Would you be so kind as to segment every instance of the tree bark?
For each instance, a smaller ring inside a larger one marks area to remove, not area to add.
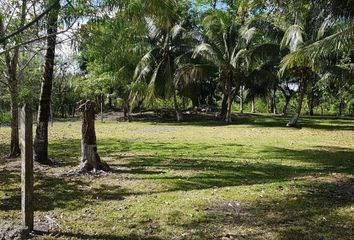
[[[95,127],[95,122],[96,104],[90,100],[86,101],[82,101],[78,109],[82,112],[82,129],[81,152],[81,158],[80,171],[83,172],[95,171],[98,170],[109,171],[109,167],[106,163],[102,162],[97,152],[96,138]]]
[[[47,48],[45,58],[45,64],[43,80],[42,82],[40,100],[38,114],[38,121],[37,125],[35,138],[34,143],[34,160],[40,163],[45,164],[51,164],[52,162],[48,156],[48,124],[50,111],[50,107],[54,66],[57,28],[58,22],[58,17],[60,8],[60,4],[58,1],[56,5],[48,15],[47,33],[49,37],[47,39]]]
[[[225,117],[227,112],[227,101],[228,97],[226,93],[223,95],[223,97],[221,106],[221,110],[220,115],[223,117]]]
[[[18,89],[17,80],[13,85],[10,90],[11,100],[11,137],[10,152],[9,157],[12,158],[20,156],[19,136],[18,109],[19,104],[18,103]]]
[[[256,111],[255,99],[256,98],[252,97],[252,110],[251,111],[253,114],[257,112]]]
[[[343,113],[344,103],[343,99],[341,99],[340,102],[338,109],[339,110],[338,115],[338,116],[342,116]]]
[[[109,88],[108,103],[108,109],[111,110],[113,109],[112,99],[113,89],[112,87]]]
[[[181,111],[178,106],[177,97],[176,91],[175,89],[173,97],[174,99],[174,106],[176,115],[176,119],[178,123],[179,122],[183,121],[183,115]]]
[[[232,121],[232,114],[231,116],[232,110],[233,97],[232,90],[232,77],[230,72],[227,77],[226,83],[227,101],[227,110],[225,118],[225,122],[227,123],[231,123]]]
[[[101,122],[103,122],[103,114],[104,100],[104,96],[105,95],[101,94],[100,99],[100,110]]]
[[[285,98],[285,104],[283,108],[283,115],[286,115],[287,113],[288,108],[291,98],[291,96],[286,95],[284,96]]]
[[[304,96],[307,84],[307,82],[303,75],[302,78],[300,82],[299,93],[298,103],[296,112],[292,119],[291,118],[287,124],[287,127],[294,127],[296,126],[299,119],[301,113]]]
[[[273,90],[272,105],[273,110],[273,114],[276,115],[277,113],[276,98],[276,89],[277,91],[276,85]]]
[[[244,104],[243,93],[243,89],[244,88],[240,87],[240,113],[242,114],[244,111]]]
[[[311,88],[311,91],[308,97],[309,99],[308,101],[309,115],[312,116],[314,115],[314,104],[315,98],[313,90]]]

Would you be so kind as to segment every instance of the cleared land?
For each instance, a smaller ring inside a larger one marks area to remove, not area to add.
[[[302,129],[285,128],[286,119],[259,116],[239,119],[231,126],[212,121],[183,123],[141,122],[124,123],[108,120],[103,123],[97,122],[98,151],[103,159],[113,167],[113,172],[102,176],[67,177],[63,175],[79,163],[80,147],[80,122],[57,122],[50,130],[50,154],[59,164],[55,168],[36,167],[36,214],[37,222],[51,222],[49,232],[39,239],[252,239],[352,239],[354,232],[354,121],[329,119],[302,119]],[[20,222],[20,162],[0,160],[0,222]],[[0,155],[4,154],[8,147],[9,128],[0,128]]]

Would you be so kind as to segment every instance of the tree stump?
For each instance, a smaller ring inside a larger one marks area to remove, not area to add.
[[[82,129],[81,152],[81,157],[80,172],[87,172],[94,171],[98,170],[109,171],[109,167],[107,163],[102,162],[97,152],[95,125],[96,104],[92,101],[89,100],[85,101],[80,101],[78,110],[80,110],[82,114]]]

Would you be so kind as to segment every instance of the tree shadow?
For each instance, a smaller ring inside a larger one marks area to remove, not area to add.
[[[9,151],[10,147],[10,145],[8,144],[4,144],[0,143],[0,164],[2,164],[2,160],[3,162],[6,158],[6,154],[9,153],[6,151]]]
[[[340,214],[337,210],[341,208],[350,206],[354,200],[354,179],[350,179],[345,181],[327,182],[318,183],[313,185],[302,186],[302,193],[290,195],[285,200],[261,200],[247,204],[247,207],[238,211],[231,207],[223,211],[217,211],[206,214],[204,219],[185,224],[184,227],[187,232],[193,229],[200,229],[196,233],[199,239],[215,239],[220,237],[228,228],[228,235],[236,239],[302,239],[306,240],[319,239],[345,239],[350,240],[354,234],[354,230],[351,216]],[[221,206],[226,203],[220,203]]]
[[[130,194],[118,186],[101,185],[98,187],[91,187],[89,181],[85,181],[82,179],[51,176],[41,173],[36,173],[34,179],[35,179],[34,194],[34,211],[48,211],[56,209],[77,210],[91,205],[99,201],[115,200],[119,201],[125,198],[123,197]],[[0,211],[21,210],[21,192],[19,175],[10,172],[6,172],[2,175],[7,179],[11,179],[12,182],[16,181],[19,183],[14,185],[15,187],[11,188],[7,187],[1,183],[3,191],[7,197],[0,199]]]
[[[183,122],[176,122],[171,119],[155,118],[139,118],[134,120],[144,122],[156,124],[166,124],[180,126],[188,125],[189,126],[214,127],[232,125],[250,125],[254,127],[280,128],[289,129],[286,125],[290,117],[286,116],[278,115],[274,116],[258,114],[233,114],[233,122],[227,124],[222,121],[216,117],[210,116],[199,116],[199,115],[187,117]],[[354,119],[350,118],[339,118],[339,119],[332,117],[321,117],[317,116],[313,117],[307,116],[301,116],[299,120],[298,128],[307,128],[332,131],[343,130],[354,131]]]
[[[161,238],[154,236],[145,236],[129,235],[125,236],[112,234],[101,234],[93,235],[81,233],[65,232],[45,232],[36,230],[32,233],[36,236],[45,236],[49,235],[50,236],[54,236],[58,238],[71,238],[75,239],[96,240],[142,240],[140,239],[149,240],[162,240]]]
[[[352,173],[354,168],[354,150],[349,148],[337,147],[332,146],[330,147],[317,146],[310,149],[299,150],[283,148],[271,147],[266,148],[264,151],[269,158],[279,159],[277,160],[285,159],[293,161],[297,161],[311,163],[318,165],[320,171],[326,172],[329,171],[334,171],[342,173]]]

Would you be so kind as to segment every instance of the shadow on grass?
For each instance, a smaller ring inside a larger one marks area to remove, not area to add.
[[[250,205],[245,209],[236,212],[230,207],[229,211],[221,211],[207,214],[203,220],[193,221],[184,225],[187,232],[193,229],[198,230],[194,232],[200,239],[213,239],[220,238],[220,234],[225,233],[225,229],[229,230],[228,234],[235,239],[302,239],[306,240],[319,239],[337,239],[350,240],[354,234],[354,230],[352,223],[352,218],[348,215],[341,214],[337,210],[341,208],[350,206],[354,200],[354,180],[320,183],[313,185],[302,186],[302,194],[289,196],[283,200],[261,200]]]
[[[281,160],[283,159],[286,160],[296,161],[315,164],[314,165],[315,168],[317,165],[318,171],[326,172],[329,171],[344,173],[353,173],[354,167],[354,149],[337,147],[326,147],[318,146],[313,149],[298,150],[282,148],[269,147],[264,150],[270,158]]]
[[[35,204],[34,205],[35,211],[49,211],[55,209],[78,210],[99,201],[114,200],[121,200],[129,193],[117,186],[100,185],[99,187],[94,188],[90,186],[90,182],[78,179],[66,178],[46,175],[38,172],[35,176],[34,199]],[[0,199],[0,211],[21,210],[21,193],[19,176],[9,172],[5,172],[1,175],[8,179],[12,179],[11,182],[15,184],[10,188],[6,186],[6,182],[1,182],[0,187],[7,197]]]
[[[1,161],[5,160],[6,156],[7,158],[6,154],[10,153],[8,152],[10,148],[9,144],[1,144],[0,142],[0,163],[1,165]]]
[[[324,174],[328,174],[334,172],[351,174],[354,169],[354,150],[334,147],[297,150],[269,147],[262,150],[263,159],[258,159],[257,154],[251,157],[246,154],[234,155],[243,146],[235,144],[225,152],[213,151],[223,147],[219,145],[199,144],[177,145],[170,143],[154,143],[134,141],[119,141],[112,139],[105,139],[100,141],[99,153],[104,157],[109,155],[112,166],[124,168],[116,170],[112,174],[119,174],[126,173],[131,174],[137,178],[161,182],[167,186],[166,192],[180,190],[185,191],[199,189],[207,189],[217,187],[248,185],[287,181],[296,177]],[[49,211],[56,208],[77,209],[101,200],[120,200],[129,195],[151,194],[156,192],[129,192],[116,186],[111,187],[107,185],[96,188],[90,188],[90,182],[84,179],[75,179],[50,176],[37,172],[36,179],[36,194],[37,210]],[[1,187],[9,197],[0,200],[0,210],[20,210],[20,190],[18,184],[15,189],[7,186],[14,186],[15,181],[19,182],[19,175],[7,170],[0,172]],[[70,155],[70,160],[64,159],[63,166],[75,166],[79,164],[79,158],[80,140],[69,140],[49,145],[54,158],[65,158]],[[140,152],[145,154],[140,156],[131,156],[113,155],[117,152],[134,153]],[[199,154],[191,157],[191,152],[201,153],[205,151],[205,155]],[[311,165],[300,165],[302,161]],[[118,166],[117,161],[125,160]]]
[[[220,120],[215,117],[207,116],[194,115],[190,116],[186,115],[184,122],[178,123],[171,119],[153,118],[138,118],[133,120],[144,122],[163,123],[171,125],[188,125],[206,127],[213,127],[231,125],[249,125],[255,127],[270,127],[283,128],[290,129],[285,126],[291,117],[289,116],[273,116],[257,114],[235,114],[233,118],[233,122],[231,124],[227,124]],[[307,116],[301,116],[299,122],[299,128],[308,128],[324,130],[329,130],[333,131],[338,130],[349,130],[354,131],[354,119],[349,118],[343,119],[337,119],[333,117],[321,117],[317,116],[313,117]]]
[[[224,145],[159,143],[138,141],[118,141],[114,139],[104,139],[99,141],[99,152],[102,157],[110,157],[111,165],[116,167],[121,166],[131,170],[118,170],[112,174],[128,173],[139,179],[158,182],[167,186],[166,190],[158,191],[147,189],[142,192],[136,192],[113,185],[101,185],[92,188],[89,180],[81,178],[63,178],[37,173],[36,178],[36,210],[43,211],[49,211],[55,209],[75,210],[94,205],[102,201],[111,200],[119,201],[130,195],[158,194],[162,192],[183,191],[221,187],[243,186],[276,182],[281,183],[298,177],[307,176],[326,175],[333,172],[337,173],[352,174],[354,170],[354,149],[331,147],[318,147],[311,149],[298,150],[270,147],[258,150],[264,154],[260,160],[255,154],[250,156],[242,151],[243,145],[234,144],[228,149]],[[191,231],[201,239],[217,239],[225,226],[241,226],[251,228],[253,232],[234,233],[235,238],[256,239],[262,239],[264,233],[274,234],[276,239],[350,239],[353,234],[353,229],[349,227],[352,219],[338,213],[337,209],[348,206],[354,202],[353,180],[348,182],[322,183],[304,186],[301,194],[292,196],[282,200],[256,200],[249,210],[249,214],[244,215],[208,216],[204,220],[184,224],[185,231]],[[0,211],[20,210],[20,200],[19,175],[11,171],[4,170],[0,172],[0,188],[8,197],[0,199]],[[80,139],[54,143],[50,145],[52,157],[62,159],[64,166],[78,166],[80,150]],[[146,238],[137,236],[91,235],[59,232],[57,236],[88,239],[160,239],[158,238]],[[116,155],[117,152],[128,153],[127,155]],[[144,153],[142,155],[130,155],[129,153]],[[117,160],[122,163],[117,166]],[[219,225],[220,229],[214,228]]]
[[[249,156],[242,145],[232,144],[226,148],[225,144],[214,145],[210,144],[187,144],[161,143],[137,141],[121,141],[113,139],[103,139],[99,143],[98,151],[103,158],[109,156],[109,161],[125,160],[120,166],[130,170],[117,170],[116,173],[131,173],[141,178],[154,180],[165,181],[171,184],[171,190],[188,190],[214,187],[231,186],[283,181],[296,177],[309,175],[335,172],[340,173],[353,173],[354,163],[353,159],[354,153],[353,149],[333,147],[321,147],[299,150],[272,147],[268,147],[259,150],[262,160],[257,153]],[[62,154],[62,144],[66,146],[65,154],[71,156],[79,152],[79,140],[68,140],[63,143],[51,145],[51,150],[55,156]],[[177,174],[170,174],[171,171],[190,173],[185,176]],[[74,162],[69,160],[68,165],[78,165],[78,155]],[[142,153],[143,155],[129,155],[129,153]],[[305,166],[300,163],[307,163]],[[117,152],[122,153],[117,156]]]
[[[53,235],[60,238],[71,238],[75,239],[96,240],[142,240],[140,239],[149,240],[161,240],[161,238],[157,237],[140,236],[134,235],[122,236],[111,234],[102,234],[92,235],[80,233],[62,232],[54,233],[50,233],[39,231],[35,231],[34,234],[38,236]]]

